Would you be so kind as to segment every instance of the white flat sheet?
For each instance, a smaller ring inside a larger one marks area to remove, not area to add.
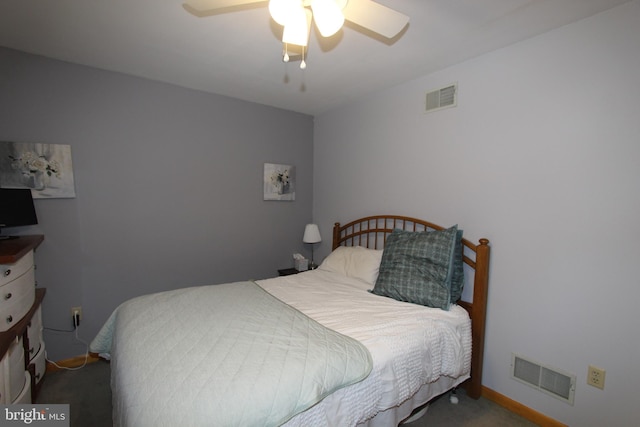
[[[454,304],[449,312],[397,301],[366,292],[373,286],[362,281],[326,271],[314,270],[299,274],[258,281],[257,283],[273,295],[329,328],[356,339],[366,346],[373,358],[373,369],[368,378],[361,382],[342,389],[329,396],[315,406],[290,420],[286,426],[351,426],[365,422],[386,409],[396,407],[412,397],[425,384],[432,383],[442,376],[453,378],[456,384],[469,377],[471,354],[471,324],[467,311]]]

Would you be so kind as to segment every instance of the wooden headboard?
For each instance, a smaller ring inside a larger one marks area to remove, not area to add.
[[[472,345],[471,378],[464,383],[469,396],[475,399],[479,398],[481,394],[484,345],[490,251],[489,240],[485,238],[480,239],[477,245],[463,238],[463,262],[473,270],[473,297],[471,302],[461,300],[457,303],[468,311],[472,322]],[[400,229],[408,231],[422,231],[441,230],[447,228],[422,220],[404,216],[386,215],[380,215],[362,218],[343,225],[335,223],[333,230],[333,242],[332,249],[342,246],[361,246],[373,249],[383,249],[388,235],[395,229]]]

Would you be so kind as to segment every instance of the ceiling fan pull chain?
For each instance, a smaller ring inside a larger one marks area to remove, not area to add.
[[[290,59],[290,58],[288,54],[288,47],[286,42],[284,45],[283,60],[283,62],[288,63]]]
[[[302,57],[300,67],[300,69],[306,69],[305,54],[305,49],[303,45],[302,50]]]

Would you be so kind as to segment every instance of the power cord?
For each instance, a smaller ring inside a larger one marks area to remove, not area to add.
[[[75,332],[75,339],[79,342],[85,345],[86,349],[85,356],[83,364],[77,367],[66,367],[58,365],[57,363],[49,359],[45,349],[45,360],[60,369],[72,371],[81,369],[85,367],[88,361],[89,357],[89,344],[85,341],[80,338],[78,334],[80,320],[77,314],[73,316],[74,330],[66,330],[50,328],[42,328],[45,330],[60,332]]]

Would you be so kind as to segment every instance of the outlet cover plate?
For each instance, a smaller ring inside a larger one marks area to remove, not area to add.
[[[604,389],[605,377],[606,370],[594,366],[589,364],[587,380],[587,384],[597,388]]]

